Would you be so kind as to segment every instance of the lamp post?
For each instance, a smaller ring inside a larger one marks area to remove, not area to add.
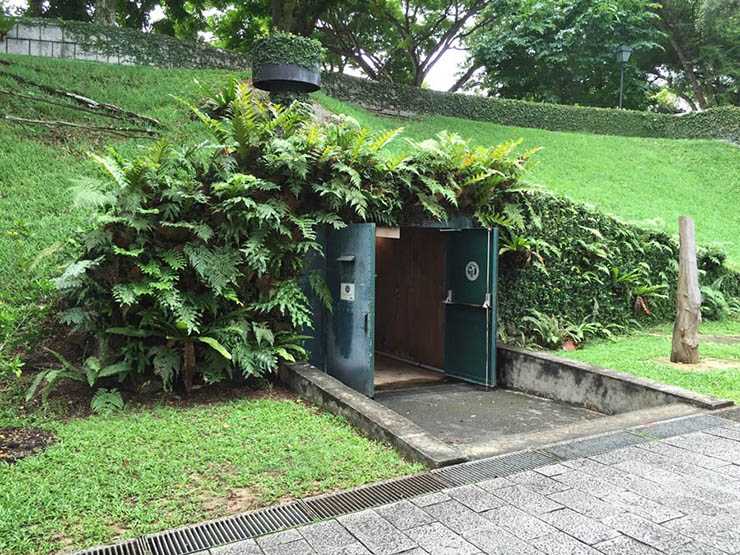
[[[624,77],[624,69],[627,62],[628,62],[633,49],[626,45],[622,44],[617,47],[616,54],[616,59],[620,66],[620,78],[619,101],[619,109],[623,109],[623,99]]]

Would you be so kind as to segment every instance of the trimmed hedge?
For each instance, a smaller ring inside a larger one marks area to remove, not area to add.
[[[170,36],[157,33],[145,33],[132,29],[104,26],[92,23],[54,19],[21,17],[16,19],[17,23],[32,27],[58,26],[64,31],[65,41],[78,43],[84,50],[108,56],[119,56],[122,63],[177,68],[208,68],[241,70],[249,68],[249,59],[243,55],[212,47],[202,42],[192,42],[180,40]]]
[[[254,45],[252,51],[252,63],[254,68],[268,64],[292,64],[300,66],[310,71],[318,71],[324,54],[324,50],[320,42],[310,38],[282,32],[278,32],[258,40]]]
[[[677,280],[678,245],[674,239],[664,233],[650,231],[622,222],[597,210],[561,197],[542,192],[530,192],[525,197],[530,208],[525,214],[524,228],[527,236],[537,242],[545,242],[560,251],[560,255],[536,248],[543,256],[544,264],[532,262],[524,265],[513,256],[505,254],[500,257],[498,300],[499,319],[507,328],[528,331],[522,321],[532,308],[570,323],[578,323],[588,318],[603,324],[629,325],[631,319],[644,320],[648,318],[644,313],[635,311],[635,296],[630,294],[630,284],[619,280],[610,272],[616,268],[619,276],[635,270],[642,272],[641,284],[667,284],[666,298],[648,297],[647,302],[653,318],[662,321],[670,321],[675,316],[675,287]],[[700,249],[698,255],[702,285],[710,285],[723,275],[721,290],[727,296],[740,297],[740,275],[724,266],[725,255],[716,249]]]
[[[572,131],[614,135],[666,138],[710,138],[740,142],[740,108],[731,106],[711,109],[702,112],[679,115],[601,108],[573,106],[502,99],[442,92],[368,80],[336,73],[325,73],[321,78],[326,93],[341,100],[352,102],[374,109],[402,114],[415,113],[432,114],[487,121],[505,125],[546,129],[556,131]]]

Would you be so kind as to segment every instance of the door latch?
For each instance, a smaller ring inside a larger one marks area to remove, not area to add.
[[[453,292],[450,288],[447,292],[447,296],[446,297],[443,301],[444,304],[452,304],[453,302]]]
[[[482,306],[482,308],[486,309],[490,309],[491,307],[491,295],[490,293],[486,293],[484,302]]]

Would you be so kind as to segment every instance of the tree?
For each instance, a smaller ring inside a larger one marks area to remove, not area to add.
[[[432,68],[449,49],[456,47],[468,36],[489,24],[492,15],[484,9],[490,2],[483,0],[374,0],[367,1],[351,0],[339,3],[327,10],[320,18],[317,24],[319,37],[340,66],[348,64],[358,68],[370,78],[376,80],[390,80],[415,86],[421,86]]]
[[[632,59],[625,69],[625,107],[645,108],[648,102],[646,94],[648,79],[641,57],[658,47],[660,35],[656,25],[657,17],[649,0],[504,0],[491,5],[485,13],[492,24],[481,28],[468,39],[472,54],[471,65],[480,65],[486,69],[480,84],[492,95],[540,101],[613,107],[617,99],[619,84],[619,68],[615,58],[615,50],[620,43],[630,44],[635,50]]]
[[[665,53],[656,62],[656,72],[663,76],[672,90],[696,110],[725,103],[740,104],[738,85],[740,78],[740,0],[663,0],[657,10],[660,26],[665,32]]]
[[[695,228],[693,220],[682,215],[679,219],[679,236],[680,240],[679,263],[679,274],[676,295],[676,304],[677,310],[672,339],[671,362],[695,364],[699,362],[699,336],[698,332],[701,321],[701,298],[698,273],[696,249]]]

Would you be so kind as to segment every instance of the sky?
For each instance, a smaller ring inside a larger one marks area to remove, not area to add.
[[[435,90],[447,90],[456,82],[456,76],[460,71],[465,61],[466,53],[459,50],[448,50],[432,68],[426,80],[426,85]],[[19,8],[24,8],[27,4],[27,0],[6,0],[5,5],[11,9]],[[160,7],[156,7],[152,14],[152,21],[156,21],[162,18],[164,15]]]

